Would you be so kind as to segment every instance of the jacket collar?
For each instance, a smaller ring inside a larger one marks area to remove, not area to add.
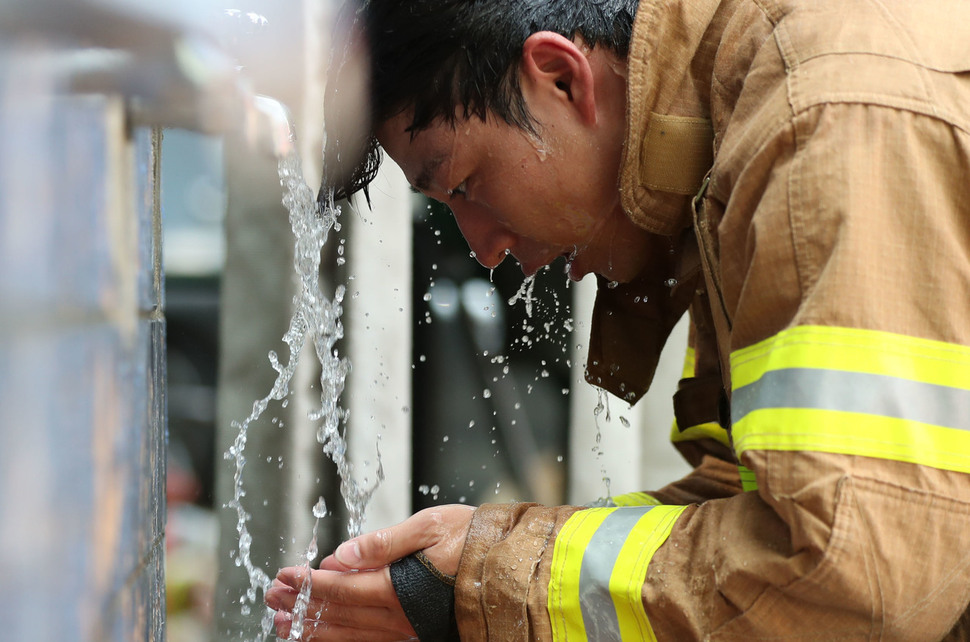
[[[637,11],[628,59],[627,134],[621,164],[620,180],[621,202],[630,219],[649,232],[670,236],[690,225],[689,211],[690,197],[697,192],[703,177],[713,163],[713,134],[710,118],[710,90],[714,58],[729,10],[723,12],[720,0],[641,0]]]
[[[588,381],[632,403],[639,399],[650,386],[663,347],[670,332],[690,304],[701,280],[689,204],[713,162],[713,141],[709,103],[714,57],[734,0],[640,0],[628,60],[627,129],[620,174],[621,203],[632,221],[654,235],[647,268],[636,281],[610,289],[601,278],[593,312],[586,375]]]

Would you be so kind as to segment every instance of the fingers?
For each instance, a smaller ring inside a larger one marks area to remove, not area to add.
[[[407,620],[400,614],[392,612],[389,608],[359,606],[327,602],[312,598],[307,605],[304,618],[335,626],[341,626],[346,628],[380,630],[398,633],[405,632],[409,629]],[[278,613],[284,613],[290,617],[296,601],[295,593],[292,597],[284,597],[279,600]]]
[[[409,642],[418,640],[413,630],[403,631],[392,631],[350,627],[323,621],[308,619],[304,619],[302,635],[297,639],[308,642],[328,642],[332,641],[349,642]],[[278,638],[289,639],[292,625],[292,617],[289,613],[279,612],[275,615],[274,623]]]
[[[311,598],[322,602],[391,608],[398,605],[387,567],[371,571],[349,571],[315,570],[311,571]],[[305,569],[301,567],[289,567],[281,570],[266,596],[267,604],[272,608],[277,608],[276,599],[294,599],[302,586]],[[281,604],[286,608],[292,608],[292,602]]]
[[[399,605],[390,584],[389,573],[386,568],[379,571],[346,572],[312,571],[312,587],[310,600],[307,606],[303,633],[299,639],[310,641],[335,640],[360,640],[377,641],[406,640],[414,637],[414,631]],[[288,638],[292,622],[292,610],[296,603],[305,568],[296,567],[282,570],[278,578],[267,592],[265,598],[267,605],[278,611],[274,622],[279,637]]]

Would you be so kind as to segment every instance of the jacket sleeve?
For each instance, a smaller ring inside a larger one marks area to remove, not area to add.
[[[526,504],[481,507],[476,514],[462,558],[455,596],[462,640],[635,640],[868,639],[939,640],[952,630],[970,603],[970,286],[970,134],[935,117],[873,105],[837,104],[817,107],[779,132],[732,190],[759,194],[756,204],[744,211],[725,199],[720,223],[721,300],[731,319],[732,437],[733,449],[757,483],[753,491],[682,505],[549,508]],[[717,207],[717,190],[704,206]]]

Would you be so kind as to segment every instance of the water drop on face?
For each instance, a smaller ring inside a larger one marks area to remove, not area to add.
[[[612,281],[608,283],[608,288],[610,289],[614,289],[619,286],[619,282],[617,281]]]
[[[475,251],[471,251],[470,250],[469,255],[472,258],[476,258],[477,256],[476,252]]]
[[[677,279],[673,278],[670,278],[665,281],[664,285],[670,288],[671,288],[675,287],[678,283]]]

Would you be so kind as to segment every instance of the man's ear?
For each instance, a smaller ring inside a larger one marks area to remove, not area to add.
[[[593,70],[585,53],[575,42],[555,32],[543,31],[534,33],[527,38],[523,45],[521,68],[523,91],[530,103],[545,98],[568,103],[579,112],[581,119],[595,125],[597,117]]]

